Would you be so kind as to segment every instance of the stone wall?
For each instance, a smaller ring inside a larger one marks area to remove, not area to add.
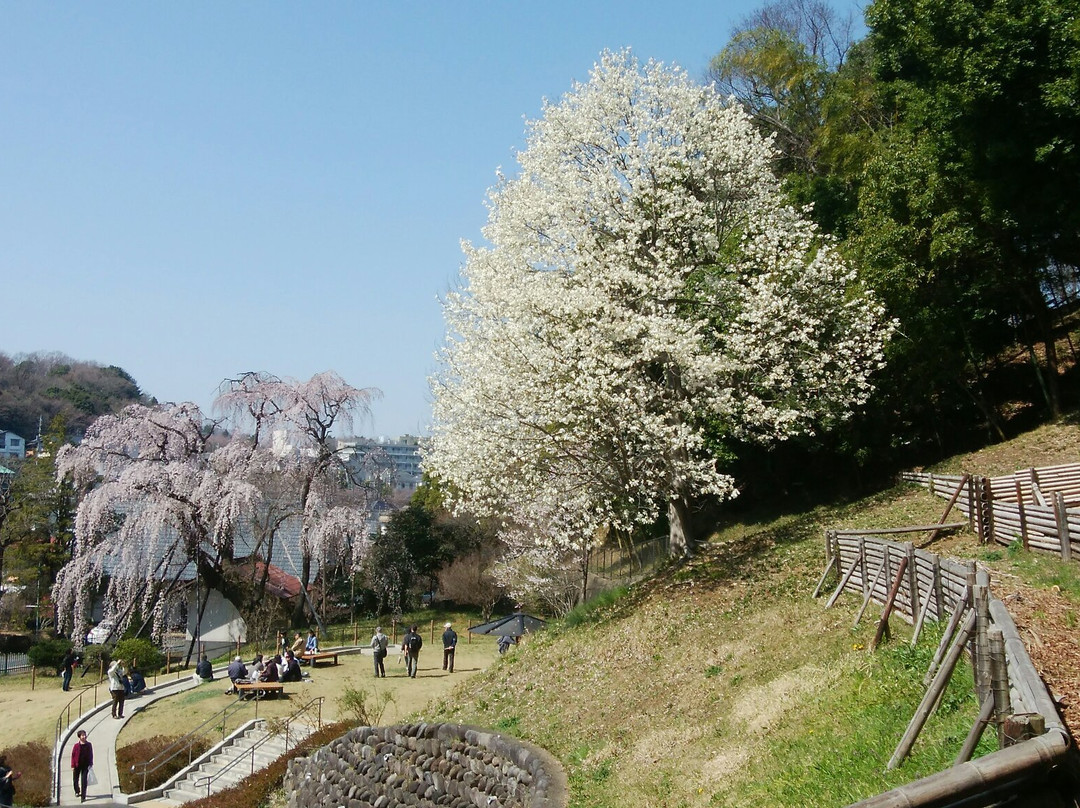
[[[566,779],[557,761],[541,749],[499,734],[463,725],[424,723],[381,728],[359,727],[317,751],[313,756],[291,761],[285,781],[289,808],[393,808],[397,806],[450,806],[456,808],[563,808],[566,804]]]

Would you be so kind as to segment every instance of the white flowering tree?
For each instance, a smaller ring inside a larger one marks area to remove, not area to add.
[[[276,529],[290,519],[300,520],[300,579],[305,599],[314,561],[318,559],[325,594],[327,566],[341,562],[347,553],[349,566],[356,571],[367,548],[366,525],[377,492],[361,480],[349,480],[349,472],[335,449],[334,429],[351,429],[356,417],[369,417],[371,401],[380,394],[375,388],[362,389],[351,386],[334,372],[323,372],[304,382],[284,379],[265,373],[248,373],[224,383],[214,407],[230,415],[237,426],[251,431],[255,445],[264,452],[275,473],[265,477],[282,480],[274,486],[278,496],[267,500],[262,518]],[[294,622],[302,622],[305,602],[302,598],[297,604]],[[310,602],[306,603],[318,621],[318,613]],[[274,533],[270,531],[266,541],[272,542]]]
[[[432,384],[434,424],[424,457],[425,469],[446,484],[454,505],[531,528],[540,543],[572,547],[652,522],[667,508],[673,553],[689,553],[695,545],[688,518],[696,499],[734,495],[734,485],[706,449],[706,434],[772,441],[811,431],[824,419],[840,420],[866,399],[887,333],[880,306],[856,282],[853,272],[807,219],[787,205],[770,167],[774,154],[741,110],[673,68],[651,62],[642,66],[626,51],[603,54],[587,83],[579,84],[557,104],[545,103],[542,119],[531,123],[517,178],[502,178],[490,192],[484,245],[466,245],[461,287],[444,300],[448,334]]]
[[[222,560],[231,555],[234,532],[241,519],[251,512],[260,494],[247,478],[252,446],[242,441],[222,443],[197,406],[191,403],[158,407],[131,405],[118,414],[102,416],[90,426],[81,444],[61,447],[56,462],[58,479],[70,476],[81,496],[77,511],[72,559],[59,571],[54,592],[59,629],[82,637],[88,624],[91,598],[106,579],[105,611],[118,619],[117,632],[124,629],[137,609],[153,618],[154,635],[161,633],[167,608],[185,571],[193,562],[203,580],[220,581]]]

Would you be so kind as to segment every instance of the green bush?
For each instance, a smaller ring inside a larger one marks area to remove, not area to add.
[[[112,658],[121,659],[127,667],[134,659],[145,676],[164,669],[165,657],[161,650],[148,639],[123,639],[117,642],[111,654]]]
[[[69,641],[62,639],[55,639],[41,642],[31,646],[27,652],[30,663],[40,669],[57,671],[66,652],[72,647]]]
[[[108,646],[102,645],[94,644],[85,646],[81,653],[82,659],[80,668],[87,671],[87,676],[94,674],[96,675],[98,671],[104,672],[109,666],[111,659],[111,655]]]

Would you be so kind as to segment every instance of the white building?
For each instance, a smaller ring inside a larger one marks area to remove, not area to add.
[[[4,430],[0,430],[0,456],[13,456],[21,458],[25,458],[25,442],[23,438],[12,432]]]
[[[361,479],[374,479],[379,466],[389,465],[391,483],[395,493],[411,494],[420,484],[422,477],[420,466],[420,438],[409,434],[393,439],[382,437],[374,439],[364,438],[350,438],[337,441],[337,452],[345,464]]]

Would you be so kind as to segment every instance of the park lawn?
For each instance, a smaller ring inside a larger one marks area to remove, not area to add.
[[[323,664],[303,669],[311,675],[311,681],[285,684],[287,698],[264,699],[258,703],[258,717],[286,717],[314,699],[323,696],[322,723],[352,718],[339,709],[338,700],[346,687],[369,692],[379,704],[388,697],[382,723],[391,724],[419,711],[432,699],[453,699],[451,692],[457,685],[483,670],[498,657],[495,638],[484,636],[462,636],[459,640],[454,674],[442,671],[442,644],[426,645],[419,655],[419,674],[414,680],[407,677],[397,653],[392,651],[385,661],[386,678],[375,679],[371,654],[341,654],[338,665]],[[236,697],[224,693],[228,683],[223,678],[177,696],[160,700],[135,713],[119,735],[120,746],[158,735],[181,736],[236,702]],[[226,734],[255,715],[255,703],[244,701],[245,707],[227,719]],[[138,698],[129,701],[130,708],[138,708]]]
[[[433,698],[447,699],[453,687],[484,669],[498,656],[494,637],[470,636],[461,631],[454,675],[442,671],[442,650],[438,639],[421,650],[419,676],[409,680],[394,651],[386,659],[387,678],[374,680],[371,654],[342,654],[338,666],[322,664],[305,670],[311,673],[313,681],[286,685],[288,698],[265,700],[259,704],[259,716],[286,716],[315,697],[324,696],[323,723],[340,718],[337,700],[345,686],[389,695],[393,700],[387,704],[383,722],[392,723],[423,708]],[[33,678],[29,675],[0,677],[0,712],[5,718],[0,748],[19,742],[41,742],[52,748],[58,718],[71,702],[71,718],[77,717],[80,693],[84,712],[95,704],[95,689],[92,684],[80,689],[77,675],[70,692],[62,692],[60,677],[50,675]],[[216,680],[189,693],[161,700],[140,710],[140,698],[132,698],[127,704],[132,716],[119,737],[121,745],[157,735],[181,735],[237,700],[224,694],[228,680]],[[97,704],[110,700],[104,682],[96,688]],[[255,709],[241,711],[239,721],[247,720]],[[177,677],[176,673],[156,678],[158,682]]]
[[[97,679],[96,672],[80,680],[77,674],[72,683],[72,689],[66,693],[62,690],[60,677],[55,675],[21,675],[0,677],[0,715],[4,716],[4,737],[0,739],[0,748],[23,742],[42,742],[52,747],[58,718],[70,702],[72,718],[78,714],[81,694],[83,711],[95,705],[95,689],[93,685]],[[96,689],[97,704],[110,699],[106,683],[101,683]],[[83,687],[77,686],[83,682],[88,683]]]

